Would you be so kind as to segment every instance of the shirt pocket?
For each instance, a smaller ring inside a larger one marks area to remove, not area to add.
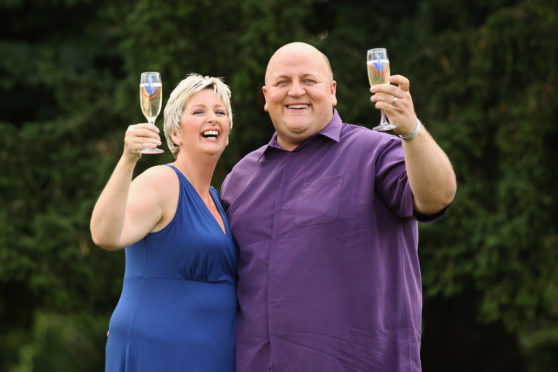
[[[322,177],[312,182],[305,183],[296,203],[295,224],[298,226],[307,226],[319,224],[327,224],[332,223],[337,219],[342,191],[343,179],[343,175]]]

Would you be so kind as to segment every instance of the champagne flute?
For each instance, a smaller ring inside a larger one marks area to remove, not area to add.
[[[369,82],[371,87],[375,85],[389,83],[390,71],[390,66],[386,48],[375,48],[367,51],[367,70]],[[379,131],[387,131],[396,128],[396,126],[389,123],[383,110],[381,110],[381,117],[380,124],[372,129]]]
[[[139,89],[139,93],[141,109],[145,117],[151,125],[155,125],[155,120],[160,112],[162,104],[162,84],[159,72],[143,72],[141,75]],[[157,148],[147,148],[140,150],[140,153],[145,154],[159,154],[164,152],[164,150]]]

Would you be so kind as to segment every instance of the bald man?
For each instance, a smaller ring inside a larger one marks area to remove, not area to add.
[[[222,185],[221,194],[240,253],[238,272],[238,297],[240,308],[236,347],[238,372],[265,371],[421,371],[420,342],[422,298],[418,248],[418,222],[434,222],[444,215],[456,192],[455,176],[450,161],[417,118],[410,93],[408,79],[398,75],[390,77],[390,83],[373,87],[371,99],[376,108],[384,110],[396,128],[396,136],[345,123],[337,113],[336,83],[327,57],[313,46],[297,42],[285,45],[275,52],[268,63],[263,90],[265,105],[276,131],[268,144],[249,154],[236,165]]]

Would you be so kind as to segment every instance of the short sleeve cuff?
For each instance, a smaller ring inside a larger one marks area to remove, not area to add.
[[[419,222],[427,224],[435,222],[441,219],[445,216],[447,210],[450,206],[452,204],[450,204],[437,213],[431,214],[423,214],[415,210],[414,210],[413,214],[417,219]]]

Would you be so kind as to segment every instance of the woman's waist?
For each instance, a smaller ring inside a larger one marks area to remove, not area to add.
[[[156,313],[176,312],[178,314],[185,312],[195,312],[211,310],[220,311],[230,311],[237,308],[236,285],[229,283],[214,283],[186,280],[182,280],[141,277],[125,278],[120,298],[117,307],[126,312],[134,313],[139,310]]]
[[[134,282],[153,281],[154,283],[161,282],[160,284],[164,284],[166,281],[173,282],[179,282],[183,285],[194,285],[194,286],[206,284],[211,285],[217,285],[221,284],[228,285],[232,285],[236,286],[236,279],[234,274],[230,273],[209,274],[199,273],[177,273],[173,275],[154,273],[131,273],[126,271],[124,275],[124,283],[128,282]]]

